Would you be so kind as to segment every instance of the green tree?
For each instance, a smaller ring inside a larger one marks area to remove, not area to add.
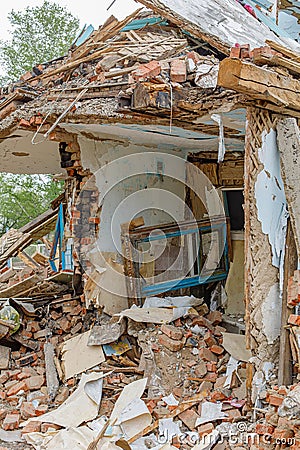
[[[0,236],[4,234],[9,228],[19,228],[27,223],[48,209],[52,200],[59,195],[62,190],[63,182],[52,182],[52,175],[19,175],[3,173],[0,176]]]
[[[79,20],[70,13],[66,8],[47,0],[45,0],[42,6],[28,7],[23,11],[16,11],[12,10],[8,16],[12,29],[11,33],[12,35],[11,40],[0,42],[0,57],[2,64],[2,70],[6,73],[1,82],[9,82],[18,80],[22,74],[29,70],[39,63],[43,63],[64,55],[77,34],[79,25]]]

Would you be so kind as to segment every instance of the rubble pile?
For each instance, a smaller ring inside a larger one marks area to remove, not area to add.
[[[74,435],[65,435],[70,428],[81,433],[82,442],[92,442],[107,422],[111,425],[100,440],[98,448],[119,448],[113,446],[120,436],[134,449],[161,448],[168,443],[176,448],[190,449],[208,434],[217,441],[221,435],[217,428],[222,424],[232,424],[244,420],[246,389],[246,362],[233,360],[224,347],[228,346],[226,329],[222,327],[222,314],[218,311],[210,311],[202,300],[189,297],[159,299],[161,306],[157,308],[154,298],[147,299],[143,308],[134,307],[112,317],[85,309],[84,296],[73,299],[70,293],[45,306],[35,309],[34,313],[19,309],[20,328],[9,336],[7,344],[1,346],[1,425],[3,430],[0,439],[7,440],[12,432],[15,439],[31,444],[36,448],[61,448],[57,442],[73,442]],[[138,390],[133,386],[140,386],[140,399],[137,405]],[[112,426],[115,413],[118,426]],[[78,401],[82,408],[76,407]]]
[[[284,386],[279,387],[275,386],[271,389],[267,390],[259,397],[264,407],[256,410],[257,419],[255,425],[255,431],[256,441],[253,446],[253,449],[275,449],[288,448],[295,450],[300,449],[300,384],[293,385],[288,388]]]

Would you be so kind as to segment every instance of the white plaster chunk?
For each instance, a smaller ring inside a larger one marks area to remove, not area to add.
[[[275,283],[270,289],[267,296],[263,302],[261,307],[263,327],[263,331],[266,337],[269,344],[273,344],[280,335],[281,321],[281,314],[282,300],[280,295],[279,284]]]

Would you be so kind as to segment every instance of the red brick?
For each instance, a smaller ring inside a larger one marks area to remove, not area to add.
[[[194,373],[197,378],[203,378],[207,373],[207,369],[206,365],[204,361],[203,361],[194,368]]]
[[[225,328],[220,326],[221,325],[217,325],[214,330],[214,335],[218,337],[222,337],[222,333],[226,332],[227,330]]]
[[[133,78],[138,81],[146,80],[146,79],[155,77],[159,75],[160,75],[161,69],[160,63],[157,61],[150,61],[149,63],[138,66],[132,73]]]
[[[288,418],[284,417],[279,417],[278,422],[278,427],[281,428],[291,429],[291,422]]]
[[[208,314],[207,318],[214,326],[220,324],[222,321],[222,314],[221,312],[216,310],[217,311],[212,311]]]
[[[35,321],[30,321],[27,323],[26,330],[33,333],[34,333],[40,330],[41,328],[39,322]]]
[[[14,430],[19,427],[20,414],[7,414],[3,422],[2,426],[4,430]]]
[[[41,388],[42,385],[43,387],[44,381],[45,381],[43,376],[41,375],[35,375],[37,376],[32,376],[26,379],[25,381],[27,388],[27,390],[37,390]]]
[[[210,372],[216,372],[217,370],[217,363],[215,362],[207,362],[206,365],[207,370]]]
[[[294,434],[292,430],[276,428],[274,431],[273,436],[274,439],[279,441],[283,442],[294,436]]]
[[[35,416],[35,409],[32,403],[30,402],[23,402],[20,409],[20,412],[22,419],[26,420],[30,418]]]
[[[19,123],[19,126],[22,127],[29,127],[31,126],[29,122],[29,121],[26,120],[22,118]]]
[[[0,377],[0,384],[2,384],[7,383],[5,382],[9,379],[9,375],[8,371],[3,372],[2,370]]]
[[[274,431],[274,427],[270,425],[263,423],[257,423],[255,429],[256,433],[260,435],[272,435]]]
[[[171,81],[180,83],[186,81],[187,75],[186,64],[185,60],[181,59],[176,59],[171,62],[170,77]]]
[[[282,403],[284,398],[281,396],[277,394],[267,393],[267,395],[266,400],[271,404],[269,405],[276,406],[280,406]]]
[[[22,366],[23,366],[31,364],[36,361],[37,361],[38,357],[36,353],[30,353],[32,354],[27,354],[27,355],[21,358],[17,361],[21,367]]]
[[[37,432],[40,432],[41,430],[41,423],[40,421],[36,421],[32,420],[22,428],[22,434]]]
[[[44,414],[48,411],[48,405],[39,405],[35,410],[36,416],[40,416]]]
[[[179,418],[191,431],[195,429],[195,425],[196,421],[199,417],[199,416],[193,409],[189,409],[179,414]]]
[[[175,340],[168,337],[167,335],[163,334],[159,336],[159,343],[173,352],[176,352],[182,349],[184,345],[185,344],[181,341]]]
[[[56,430],[62,429],[60,428],[62,427],[56,424],[50,423],[42,423],[41,427],[41,431],[42,433],[46,433],[49,429]]]
[[[240,56],[240,47],[232,47],[230,53],[230,58],[238,58],[239,60]]]
[[[241,417],[241,413],[238,408],[233,408],[231,409],[225,411],[225,412],[228,417],[222,420],[225,422],[231,422],[235,421]]]
[[[25,339],[31,339],[33,335],[34,334],[30,331],[24,330],[22,332],[22,337]]]
[[[210,347],[211,352],[216,353],[214,354],[220,355],[224,352],[224,348],[220,346],[216,345],[214,345]]]
[[[20,78],[20,80],[25,81],[27,81],[33,77],[32,73],[29,71],[27,71],[27,72],[23,74]]]
[[[70,331],[71,327],[71,323],[66,317],[62,317],[59,321],[58,319],[58,323],[61,329],[66,333],[68,333]]]
[[[204,336],[204,340],[207,346],[210,347],[217,344],[217,343],[216,339],[215,339],[210,331],[207,331],[205,335]]]
[[[187,58],[192,59],[195,64],[197,64],[200,60],[200,56],[197,52],[193,51],[191,51],[186,54],[186,56]]]
[[[198,317],[194,317],[192,323],[193,327],[195,325],[199,325],[201,327],[205,327],[212,331],[213,329],[212,323],[209,320],[202,316],[196,316]]]
[[[21,373],[17,375],[17,379],[20,381],[22,381],[22,380],[27,378],[31,376],[30,374],[23,372],[21,372]]]
[[[20,381],[13,385],[7,392],[7,396],[13,396],[17,394],[18,392],[22,391],[26,392],[28,389],[27,385],[26,385],[25,381]]]
[[[161,327],[161,331],[166,335],[172,339],[175,340],[181,340],[183,336],[183,335],[182,331],[174,326],[170,325],[166,325],[164,323]]]
[[[296,326],[300,326],[300,315],[291,314],[289,317],[288,322],[290,324]]]
[[[211,394],[210,396],[210,400],[213,402],[217,402],[226,400],[228,398],[223,392],[218,390],[214,390]]]
[[[5,409],[0,409],[0,420],[4,419],[7,414],[8,411]]]
[[[213,372],[208,372],[204,379],[204,380],[208,381],[212,383],[215,383],[218,377],[217,373]]]
[[[34,339],[38,339],[45,338],[49,333],[50,332],[46,329],[42,329],[44,330],[40,330],[34,333]]]
[[[197,430],[199,434],[200,438],[201,438],[210,434],[214,429],[214,425],[211,423],[205,423],[207,424],[203,424],[197,427]]]
[[[287,388],[284,386],[280,386],[279,391],[278,389],[278,394],[285,396],[287,395]]]
[[[218,359],[216,355],[212,353],[209,349],[205,348],[201,348],[199,351],[199,358],[200,358],[205,361],[212,362],[217,362]]]
[[[10,380],[17,380],[17,376],[21,373],[21,370],[17,369],[18,370],[12,370],[8,371],[8,375]]]

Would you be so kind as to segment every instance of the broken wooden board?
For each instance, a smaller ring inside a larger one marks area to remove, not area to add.
[[[17,297],[21,295],[23,293],[27,291],[41,281],[42,281],[42,278],[38,275],[33,275],[7,288],[0,291],[0,298],[6,298]]]
[[[229,58],[225,58],[220,64],[218,80],[218,85],[222,87],[246,94],[254,99],[264,100],[277,106],[282,114],[286,114],[285,109],[300,111],[299,97],[300,91],[300,81],[265,68],[256,66],[254,64],[237,59]]]

